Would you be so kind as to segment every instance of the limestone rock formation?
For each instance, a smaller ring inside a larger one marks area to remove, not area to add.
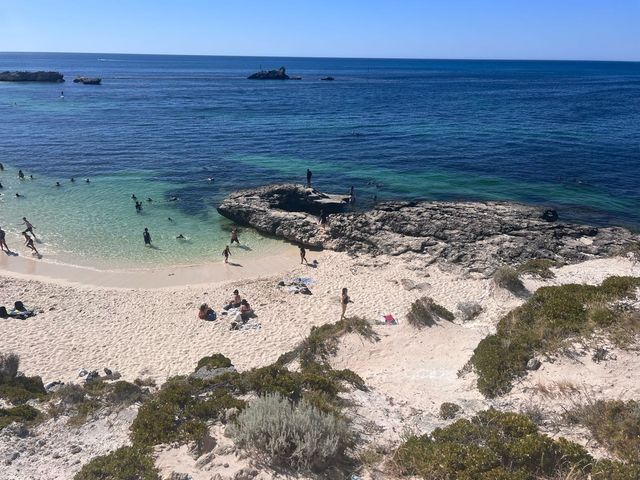
[[[291,78],[285,73],[285,67],[281,67],[277,70],[261,71],[253,74],[248,77],[248,79],[269,80],[287,80]]]
[[[64,82],[64,77],[62,73],[51,71],[39,71],[35,72],[21,71],[5,71],[0,73],[0,81],[15,82],[42,82],[59,83]]]
[[[94,77],[90,77],[78,76],[73,80],[73,83],[81,83],[85,85],[100,85],[101,83],[101,78]]]
[[[517,265],[536,258],[549,258],[561,263],[571,263],[618,253],[622,247],[630,242],[640,240],[639,236],[619,227],[597,228],[583,225],[555,222],[541,208],[506,202],[382,202],[372,210],[360,212],[344,212],[345,199],[336,195],[327,195],[300,185],[286,184],[267,186],[231,193],[218,208],[220,214],[240,224],[251,226],[261,232],[308,246],[324,248],[356,254],[388,255],[421,254],[427,262],[437,261],[457,265],[469,271],[491,276],[502,264]],[[318,216],[321,208],[328,217],[327,226],[320,225]]]

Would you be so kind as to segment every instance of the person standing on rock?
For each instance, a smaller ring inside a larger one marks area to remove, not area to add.
[[[223,251],[224,261],[224,263],[228,263],[229,255],[230,257],[231,253],[229,246],[227,245]]]
[[[148,230],[148,228],[145,228],[143,233],[143,237],[145,245],[150,247],[152,242],[150,234]]]
[[[345,318],[346,308],[347,308],[347,304],[350,303],[350,298],[349,298],[347,289],[346,287],[342,289],[342,290],[340,298],[341,307],[342,311],[340,319],[341,320]]]
[[[232,245],[235,241],[239,246],[240,244],[238,237],[238,230],[235,226],[231,231],[231,235],[230,242]]]
[[[307,181],[307,186],[310,187],[311,187],[312,172],[311,173],[310,169],[307,169],[306,175]]]
[[[306,258],[306,250],[304,246],[303,245],[299,245],[299,250],[301,261],[300,263],[302,264],[303,262],[308,265],[308,262]]]

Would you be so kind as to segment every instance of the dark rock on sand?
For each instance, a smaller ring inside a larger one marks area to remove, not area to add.
[[[281,67],[277,70],[261,71],[253,74],[248,77],[248,79],[269,80],[287,80],[291,78],[285,73],[285,67]]]
[[[73,81],[73,83],[81,83],[85,85],[100,85],[101,83],[101,78],[87,77],[81,76],[77,76]]]
[[[5,71],[0,73],[0,81],[15,82],[42,82],[59,83],[64,82],[63,74],[52,71],[39,71],[35,72],[21,71]]]
[[[542,217],[543,210],[536,207],[504,202],[388,202],[378,204],[374,209],[363,212],[344,212],[345,199],[338,195],[327,195],[300,185],[286,184],[266,186],[232,193],[220,205],[217,212],[239,224],[251,226],[263,233],[277,236],[296,243],[355,254],[387,255],[420,254],[427,264],[437,262],[456,265],[470,271],[490,276],[502,265],[518,265],[535,258],[547,258],[562,263],[572,263],[616,254],[631,241],[639,241],[640,237],[621,227],[595,228],[583,225],[545,221]],[[327,226],[319,226],[318,215],[321,208],[329,215]]]
[[[540,368],[541,364],[541,363],[538,359],[534,358],[531,358],[527,363],[526,368],[529,370],[537,370]]]

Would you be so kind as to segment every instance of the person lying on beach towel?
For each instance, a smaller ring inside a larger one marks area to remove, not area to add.
[[[21,301],[15,301],[14,308],[8,311],[5,307],[0,307],[0,317],[4,318],[10,317],[18,319],[25,319],[30,317],[34,315],[34,310],[28,310]],[[2,315],[4,314],[8,315],[6,317]]]
[[[397,321],[392,314],[387,314],[385,315],[381,315],[377,323],[380,324],[393,325],[397,325],[398,323]]]
[[[198,314],[198,318],[202,320],[212,321],[216,319],[217,316],[215,311],[209,307],[206,303],[204,303],[200,306]]]

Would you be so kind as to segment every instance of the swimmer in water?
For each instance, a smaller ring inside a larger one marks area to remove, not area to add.
[[[168,217],[168,221],[173,222],[175,221],[170,217]]]
[[[135,194],[132,194],[131,197],[131,199],[136,200],[137,200],[137,198]]]
[[[4,167],[2,163],[0,163],[0,171],[4,171]]]
[[[169,201],[178,201],[178,197],[176,196],[170,196],[169,199]]]
[[[23,196],[21,194],[17,193],[14,195],[18,198],[20,198]]]
[[[216,179],[213,177],[209,177],[208,176],[207,181],[212,182]]]
[[[87,182],[85,183],[90,183],[90,179],[88,178],[87,177],[85,181]]]
[[[151,237],[149,231],[148,233],[148,228],[145,228],[143,233],[143,237],[145,245],[146,246],[151,246]]]
[[[34,178],[32,174],[30,176],[31,181],[32,180],[34,180]]]
[[[56,182],[56,186],[55,184],[56,187],[61,187],[61,186],[60,182]]]
[[[149,197],[148,199],[147,197],[147,202],[151,203],[152,202],[154,201]]]
[[[176,236],[176,239],[186,239],[186,237],[182,234],[178,234],[180,235]]]
[[[75,178],[73,177],[71,177],[70,180],[73,184],[75,182]]]
[[[23,170],[19,170],[18,175],[19,179],[24,180],[25,177],[23,172],[21,171]]]
[[[0,189],[4,188],[3,187],[2,183],[0,183]]]

